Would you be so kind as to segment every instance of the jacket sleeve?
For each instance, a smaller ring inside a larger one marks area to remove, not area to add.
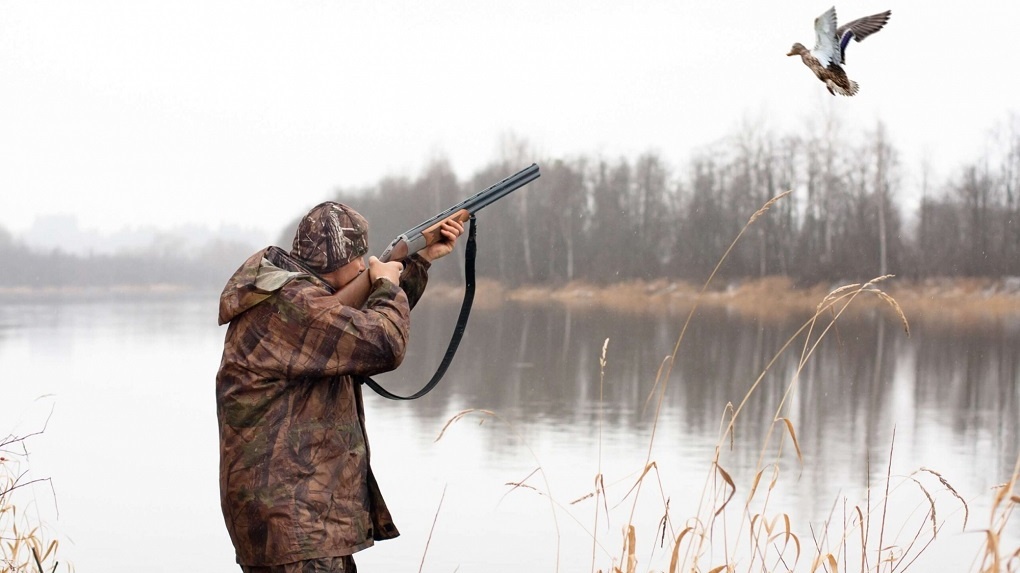
[[[407,296],[402,289],[386,279],[378,279],[373,285],[373,291],[363,309],[345,306],[321,289],[288,285],[275,298],[265,337],[259,345],[266,351],[251,365],[257,367],[263,376],[290,379],[358,374],[372,375],[391,370],[399,366],[404,356],[408,339],[410,307]]]
[[[419,255],[415,254],[403,261],[405,266],[400,278],[400,286],[405,292],[408,298],[410,307],[413,309],[423,294],[428,282],[428,271],[431,265],[429,262]]]

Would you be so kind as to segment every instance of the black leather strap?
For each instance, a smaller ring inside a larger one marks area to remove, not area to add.
[[[475,288],[476,224],[475,216],[471,215],[470,224],[465,252],[465,292],[457,322],[446,352],[438,368],[427,384],[415,393],[407,396],[403,396],[391,393],[369,377],[361,377],[361,381],[381,396],[393,400],[412,400],[422,397],[432,390],[441,380],[449,366],[457,350],[466,326],[472,305]]]

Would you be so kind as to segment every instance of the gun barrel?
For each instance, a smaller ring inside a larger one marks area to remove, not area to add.
[[[426,247],[430,239],[435,240],[439,233],[435,228],[443,221],[451,217],[457,216],[458,220],[466,221],[465,213],[472,215],[479,210],[539,177],[539,166],[534,163],[532,165],[483,190],[430,218],[402,234],[392,241],[379,258],[385,262],[395,259],[402,259]]]
[[[394,239],[379,257],[380,261],[400,260],[426,247],[430,240],[436,240],[439,232],[432,227],[438,227],[440,222],[454,216],[465,222],[464,213],[471,215],[539,177],[539,165],[534,164],[483,190],[423,222]],[[335,296],[345,305],[357,307],[363,306],[370,293],[369,273],[365,271],[339,290]]]
[[[483,190],[455,205],[432,217],[406,232],[403,236],[411,238],[423,232],[435,224],[462,210],[473,214],[490,204],[504,197],[510,193],[539,177],[539,166],[534,163],[532,165]]]

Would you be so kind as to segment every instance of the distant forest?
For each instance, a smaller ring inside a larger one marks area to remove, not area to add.
[[[902,206],[904,167],[882,124],[856,136],[832,121],[813,134],[774,135],[753,130],[738,133],[704,149],[682,168],[671,167],[659,153],[648,152],[633,160],[585,157],[538,160],[542,177],[479,214],[479,274],[509,284],[584,281],[601,284],[624,280],[665,278],[703,281],[752,215],[771,198],[787,190],[794,190],[752,225],[720,271],[727,278],[786,275],[803,284],[842,280],[865,280],[890,273],[909,278],[1020,275],[1020,117],[1011,117],[973,162],[961,165],[947,181],[933,183],[921,172],[918,209],[909,219]],[[433,162],[416,179],[386,178],[369,189],[340,189],[332,199],[351,204],[371,221],[373,252],[380,252],[388,241],[416,223],[532,163],[526,143],[511,143],[499,159],[466,181],[459,181],[444,160]],[[279,239],[285,245],[292,235],[290,228]]]
[[[904,189],[905,168],[882,123],[855,134],[831,118],[807,133],[778,134],[747,128],[702,149],[685,165],[673,166],[658,152],[648,152],[634,159],[580,156],[571,158],[536,158],[525,141],[507,141],[500,157],[462,182],[444,159],[432,161],[416,178],[388,177],[367,188],[340,188],[328,198],[350,204],[370,220],[372,252],[379,253],[394,236],[466,197],[537,161],[542,177],[479,214],[478,274],[511,285],[579,280],[599,284],[636,279],[704,280],[751,216],[771,198],[787,190],[794,190],[752,225],[720,271],[725,279],[785,274],[800,284],[867,279],[890,273],[907,278],[970,276],[993,277],[1020,276],[1020,117],[1011,116],[989,135],[987,144],[970,163],[963,163],[944,181],[929,181],[930,167],[913,169],[914,188]],[[237,245],[213,245],[197,256],[175,257],[172,250],[100,257],[76,257],[59,253],[30,253],[0,229],[0,250],[5,270],[0,276],[0,287],[46,284],[103,285],[133,283],[167,283],[219,287],[249,253]],[[277,244],[288,248],[299,213],[282,233]],[[905,212],[903,197],[921,195],[915,212]]]

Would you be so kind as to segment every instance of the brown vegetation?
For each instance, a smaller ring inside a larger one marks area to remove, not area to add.
[[[631,311],[662,307],[658,303],[681,301],[670,309],[688,308],[688,318],[699,305],[719,305],[769,317],[779,305],[794,313],[807,309],[807,318],[764,369],[738,404],[730,404],[721,416],[719,438],[705,481],[697,515],[674,515],[649,443],[649,457],[624,499],[609,501],[600,466],[593,491],[569,504],[594,499],[591,532],[599,531],[600,516],[612,507],[633,505],[619,553],[607,568],[599,568],[596,548],[607,546],[593,533],[592,572],[633,573],[640,571],[638,546],[663,545],[670,553],[668,572],[793,571],[821,572],[914,570],[918,558],[945,533],[945,514],[963,511],[963,530],[968,530],[969,502],[936,470],[922,467],[905,476],[891,474],[895,430],[884,480],[869,483],[865,499],[836,501],[832,514],[820,528],[794,522],[773,497],[777,482],[795,481],[796,467],[808,463],[800,448],[797,429],[787,414],[787,400],[801,381],[799,375],[825,337],[854,310],[883,308],[909,332],[908,320],[900,303],[885,290],[891,286],[890,277],[878,277],[870,282],[845,285],[811,297],[820,289],[794,289],[788,280],[775,278],[697,294],[690,286],[675,286],[664,282],[624,284],[598,289],[575,283],[554,291],[535,288],[510,291],[486,290],[485,305],[509,299],[526,304],[579,304]],[[966,281],[899,286],[913,298],[911,303],[939,318],[1017,315],[1020,295],[993,281]],[[989,573],[1012,571],[1020,558],[1020,548],[1011,546],[1006,532],[1019,499],[1020,457],[1008,481],[993,489],[989,523],[972,526],[986,537],[975,558],[976,572]],[[748,483],[727,472],[734,433],[738,429],[763,438],[754,475]],[[778,383],[787,387],[770,425],[752,427],[742,414],[751,397],[763,387]],[[653,539],[642,538],[632,517],[643,485],[652,489],[651,497],[661,498],[663,515]],[[648,402],[655,409],[650,441],[654,441],[659,409],[677,354],[662,364]],[[775,380],[770,368],[779,355],[792,351],[800,355],[798,370],[788,380]],[[472,409],[460,412],[448,421],[437,440],[456,422],[471,414],[502,420],[527,445],[508,420],[490,410]],[[918,499],[918,512],[902,518],[892,516],[888,508],[893,498]],[[511,481],[512,490],[532,491],[549,498],[554,522],[557,509],[568,505],[553,499],[548,489]],[[965,308],[945,314],[951,300]],[[604,344],[599,362],[604,373],[607,348]],[[576,564],[587,557],[573,554],[567,559]],[[737,535],[731,538],[725,532],[735,526]],[[684,327],[677,341],[678,350],[686,331]],[[535,472],[546,478],[541,462]]]
[[[483,279],[478,282],[474,308],[492,308],[506,302],[533,305],[561,305],[577,309],[602,309],[616,312],[684,315],[690,311],[699,295],[697,285],[683,281],[630,281],[603,286],[576,281],[557,286],[531,285],[508,289],[495,280]],[[1020,317],[1020,281],[1005,279],[958,278],[930,279],[914,282],[893,278],[884,283],[885,289],[912,319],[958,324],[977,323],[995,319]],[[797,287],[789,277],[772,276],[761,279],[734,281],[720,288],[706,291],[698,302],[701,307],[721,309],[760,321],[796,319],[812,316],[820,300],[831,290],[831,286],[819,284],[809,287]],[[462,287],[431,288],[426,294],[435,300],[459,300],[463,293]],[[856,301],[857,311],[888,307],[876,298]]]
[[[9,435],[0,439],[0,573],[51,573],[56,571],[59,564],[57,559],[58,541],[50,538],[38,516],[30,510],[27,514],[23,509],[20,513],[14,498],[20,489],[41,482],[48,482],[48,479],[31,479],[21,467],[27,460],[26,439],[42,432],[38,432],[24,436]],[[65,563],[66,571],[74,571],[72,566]],[[26,505],[31,506],[31,494]]]
[[[633,517],[646,477],[663,501],[663,514],[655,536],[671,553],[668,573],[693,572],[719,573],[740,570],[774,572],[803,570],[815,572],[908,570],[938,537],[943,525],[935,514],[948,502],[936,500],[934,493],[946,492],[969,513],[966,502],[938,471],[922,468],[903,478],[886,473],[884,483],[869,483],[866,499],[843,506],[842,516],[834,512],[820,530],[791,523],[790,515],[774,505],[773,490],[794,454],[797,464],[805,464],[794,423],[787,417],[788,399],[800,382],[800,374],[824,338],[853,310],[883,308],[910,333],[904,306],[890,293],[892,275],[884,275],[865,282],[829,288],[795,289],[789,279],[773,278],[709,289],[722,263],[749,226],[757,220],[761,211],[752,216],[700,289],[669,282],[627,283],[597,289],[574,282],[556,290],[525,288],[503,294],[504,299],[541,304],[571,304],[644,312],[686,311],[686,321],[680,331],[673,354],[661,363],[648,403],[654,410],[646,464],[625,498],[632,506],[619,555],[604,571],[608,573],[637,573],[637,536]],[[700,306],[719,306],[762,318],[806,312],[805,320],[764,368],[738,405],[730,404],[722,414],[714,458],[707,472],[696,516],[673,516],[656,461],[651,456],[660,410],[690,320]],[[939,318],[947,317],[946,308],[952,306],[967,317],[1019,313],[1020,291],[1008,280],[1000,284],[981,281],[931,281],[898,287],[914,293],[904,297],[908,307]],[[1020,556],[1020,548],[1003,547],[1003,534],[1020,498],[1017,492],[1020,458],[1009,480],[994,492],[990,524],[983,530],[987,540],[976,559],[981,573],[1011,572]],[[770,369],[781,354],[799,353],[798,367],[789,380],[774,417],[768,427],[751,427],[742,414],[750,398],[764,385],[775,383]],[[749,484],[735,481],[726,468],[737,425],[763,438],[754,477]],[[913,485],[924,497],[920,517],[910,516],[902,523],[891,523],[887,510],[892,495]],[[594,526],[598,525],[600,511],[609,512],[600,459],[594,491],[580,499],[594,499]],[[458,413],[446,426],[471,413],[500,418],[495,412],[473,409]],[[591,570],[596,571],[598,538],[593,538]],[[608,338],[603,346],[600,367],[605,369]],[[738,534],[733,540],[725,533],[734,523]],[[555,505],[547,489],[540,494],[550,496],[555,521]],[[934,476],[939,484],[924,484]],[[890,446],[889,469],[894,454]]]

